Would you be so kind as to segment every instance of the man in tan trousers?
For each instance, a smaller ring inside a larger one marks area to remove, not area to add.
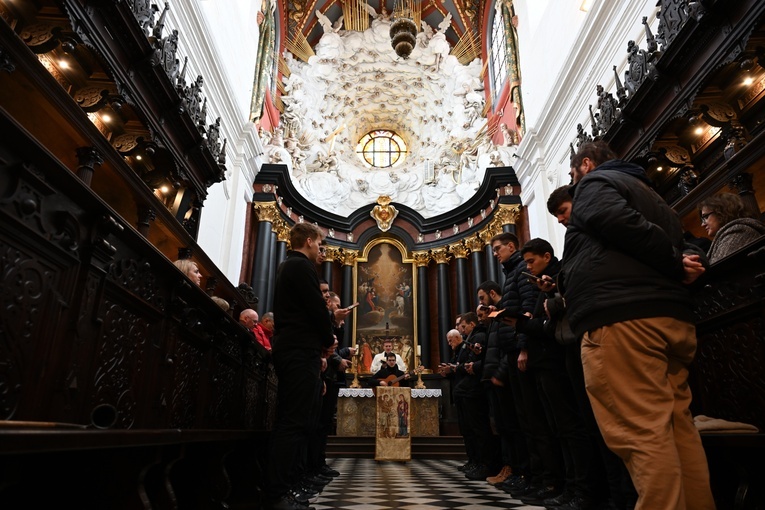
[[[607,445],[625,462],[639,496],[636,510],[706,510],[716,508],[710,489],[707,461],[689,410],[691,395],[687,380],[688,368],[697,348],[688,286],[705,270],[699,252],[687,252],[683,242],[681,225],[676,214],[652,189],[642,167],[618,160],[604,142],[585,143],[571,161],[571,174],[575,185],[572,211],[565,239],[563,290],[567,314],[574,333],[583,336],[581,347],[586,386],[597,422]]]

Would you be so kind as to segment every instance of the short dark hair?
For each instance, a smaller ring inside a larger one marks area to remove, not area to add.
[[[547,207],[548,211],[551,215],[555,216],[559,208],[566,202],[572,202],[573,198],[570,193],[571,185],[564,185],[554,190],[550,195],[547,202]]]
[[[554,250],[550,243],[544,239],[538,238],[534,238],[525,243],[521,250],[521,254],[532,253],[538,255],[543,255],[546,253],[550,253],[551,256],[554,256]]]
[[[508,232],[503,232],[492,237],[489,244],[492,245],[497,241],[499,241],[503,244],[508,244],[512,243],[516,249],[519,247],[519,241],[516,235]]]
[[[478,324],[478,317],[476,313],[474,312],[468,312],[463,314],[462,315],[460,321],[461,322],[469,323]]]
[[[502,295],[502,290],[498,283],[488,280],[482,283],[478,286],[477,291],[481,290],[487,294],[490,294],[492,290],[498,295]]]
[[[382,343],[384,344],[387,343],[393,343],[393,339],[389,338],[385,338],[387,339],[384,339]]]
[[[617,159],[617,156],[605,141],[599,140],[592,142],[587,142],[580,147],[575,155],[571,158],[570,165],[572,168],[580,166],[585,158],[592,160],[596,167],[609,160]]]
[[[319,281],[320,285],[323,284],[325,284],[329,286],[329,283],[325,280],[320,278]]]
[[[292,249],[296,250],[304,247],[308,239],[323,240],[325,236],[319,228],[319,227],[309,223],[297,223],[290,229],[290,244]]]
[[[386,359],[396,359],[396,354],[392,352],[391,352],[386,355]]]

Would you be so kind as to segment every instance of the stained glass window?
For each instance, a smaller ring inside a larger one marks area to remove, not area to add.
[[[361,138],[356,151],[368,166],[379,168],[387,168],[396,166],[400,164],[404,161],[407,150],[406,144],[402,138],[393,131],[385,130],[377,130],[368,133]]]

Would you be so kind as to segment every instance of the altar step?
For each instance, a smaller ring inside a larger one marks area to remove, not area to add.
[[[445,459],[462,460],[466,459],[464,444],[461,436],[440,436],[436,437],[412,437],[412,458],[427,459]],[[374,458],[375,448],[375,437],[351,437],[329,436],[327,446],[326,457],[353,458]]]

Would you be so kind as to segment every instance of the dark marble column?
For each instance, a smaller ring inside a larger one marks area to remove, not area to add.
[[[325,260],[322,264],[320,275],[320,279],[327,281],[329,285],[331,290],[337,292],[337,290],[333,288],[333,267],[334,261],[329,258],[325,258]],[[339,291],[337,295],[340,295]]]
[[[454,262],[456,271],[456,291],[457,313],[460,314],[471,311],[474,307],[471,306],[470,291],[468,276],[468,265],[467,261],[468,249],[463,243],[458,243],[450,246],[450,250],[455,258]]]
[[[487,270],[487,274],[486,279],[496,282],[499,282],[498,269],[499,265],[494,256],[491,245],[487,244],[484,249],[485,261]]]
[[[101,165],[104,162],[102,156],[92,147],[81,147],[76,149],[76,154],[78,161],[77,175],[86,186],[90,187],[95,170],[95,166]]]
[[[289,229],[285,222],[279,222],[277,230],[277,244],[274,271],[276,271],[281,263],[286,259],[287,245],[289,238]]]
[[[516,227],[516,223],[520,213],[520,206],[517,204],[499,204],[498,208],[495,214],[496,219],[498,219],[502,228],[502,233],[511,233],[517,236]],[[504,286],[505,275],[501,265],[498,261],[496,263],[498,267],[498,282],[500,286]],[[522,246],[517,246],[519,250]]]
[[[486,275],[484,269],[484,258],[483,250],[484,242],[478,237],[473,237],[465,241],[466,245],[470,253],[469,258],[471,266],[472,285],[469,288],[469,301],[471,304],[471,312],[477,305],[477,288],[482,282],[486,281]]]
[[[267,280],[268,286],[268,290],[266,294],[266,302],[265,306],[262,306],[263,313],[273,311],[273,300],[275,285],[277,263],[276,259],[277,255],[277,244],[278,238],[276,229],[274,230],[276,224],[272,225],[271,237],[269,245],[269,252],[268,259],[269,265],[272,269],[268,274]]]
[[[437,285],[438,307],[438,320],[439,350],[440,362],[445,362],[449,360],[451,356],[451,350],[446,340],[446,335],[448,331],[454,328],[454,318],[451,311],[451,292],[448,275],[449,275],[449,268],[448,263],[451,256],[444,248],[433,250],[432,254],[437,266]]]
[[[431,258],[427,252],[415,252],[413,255],[415,262],[417,273],[417,337],[415,349],[415,355],[419,349],[420,357],[420,363],[427,368],[431,366],[430,312],[429,297],[429,291],[428,268]]]
[[[257,312],[261,315],[268,311],[267,307],[270,301],[270,295],[269,278],[271,274],[275,274],[274,260],[275,252],[272,248],[272,226],[279,216],[275,202],[262,202],[253,204],[259,221],[253,268],[252,287],[259,300]]]
[[[354,270],[356,267],[356,261],[358,257],[358,252],[353,250],[344,250],[333,255],[333,260],[336,256],[338,261],[342,262],[342,289],[340,293],[341,301],[342,306],[348,306],[354,302],[354,289],[353,285],[354,279]],[[355,321],[358,307],[346,318],[345,324],[344,339],[338,339],[340,345],[350,347],[353,339],[353,333],[355,326]],[[362,299],[359,295],[358,299]]]

